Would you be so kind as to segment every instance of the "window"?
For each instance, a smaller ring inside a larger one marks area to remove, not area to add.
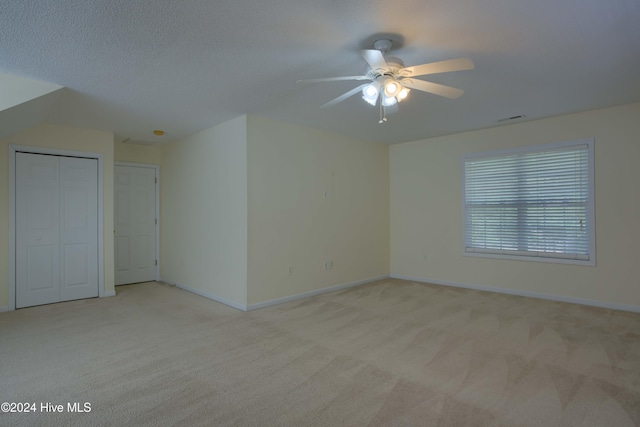
[[[465,254],[482,256],[595,265],[595,256],[593,174],[593,139],[546,145],[499,151],[470,154],[463,157],[463,210]]]

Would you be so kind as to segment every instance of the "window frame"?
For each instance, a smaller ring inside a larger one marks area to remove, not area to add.
[[[461,169],[462,241],[462,252],[463,256],[486,258],[514,260],[592,266],[596,266],[596,229],[595,206],[595,171],[594,148],[595,142],[593,138],[569,141],[517,147],[488,151],[468,153],[461,156]],[[587,145],[588,169],[588,197],[586,210],[589,226],[589,259],[585,260],[538,255],[539,256],[497,253],[492,253],[490,249],[485,252],[475,251],[467,251],[466,245],[467,229],[466,188],[466,161],[470,159],[510,156],[520,154],[542,152],[562,148]]]

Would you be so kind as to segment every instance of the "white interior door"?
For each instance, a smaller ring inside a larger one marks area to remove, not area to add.
[[[156,169],[152,167],[116,165],[114,169],[115,182],[114,186],[115,200],[115,284],[118,285],[156,280]]]
[[[98,296],[98,273],[97,160],[16,152],[16,308]]]

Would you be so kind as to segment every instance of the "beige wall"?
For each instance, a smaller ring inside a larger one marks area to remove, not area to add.
[[[640,104],[619,107],[551,118],[390,146],[391,217],[391,274],[444,282],[495,287],[522,292],[532,292],[612,304],[640,306],[637,243],[640,239],[640,199],[638,195],[640,148]],[[461,156],[466,153],[529,145],[575,140],[584,138],[595,138],[596,267],[482,258],[463,256],[461,216]]]
[[[163,165],[161,228],[161,277],[239,305],[249,305],[389,274],[443,282],[501,288],[508,291],[527,292],[639,307],[636,242],[640,240],[640,198],[636,196],[640,173],[637,163],[640,158],[640,103],[614,108],[580,113],[396,145],[388,146],[352,140],[338,135],[245,115],[164,147],[114,146],[112,133],[43,124],[0,141],[0,164],[8,171],[8,144],[26,145],[102,153],[104,164],[105,291],[113,291],[113,160]],[[593,267],[470,257],[462,256],[461,197],[461,157],[464,153],[580,139],[595,138],[597,266]],[[0,173],[0,278],[8,276],[8,172]],[[7,280],[0,282],[0,308],[8,305]],[[333,268],[325,271],[322,265],[324,260],[333,260]]]
[[[104,271],[104,279],[105,293],[113,292],[114,288],[113,227],[113,134],[108,132],[73,128],[49,124],[42,124],[4,139],[0,141],[0,170],[5,170],[0,175],[0,277],[4,278],[0,282],[0,307],[8,306],[8,264],[8,244],[9,228],[8,205],[9,201],[8,190],[8,145],[12,144],[98,153],[102,154],[104,170],[103,183]]]
[[[161,277],[212,298],[244,306],[389,274],[388,166],[388,146],[355,141],[336,135],[250,116],[243,116],[163,148],[162,159],[163,172],[161,226]],[[323,260],[333,260],[333,269],[324,271]]]
[[[117,162],[123,162],[140,163],[157,165],[161,165],[162,159],[162,148],[159,146],[146,146],[142,145],[118,142],[114,142],[114,160]]]
[[[253,304],[389,274],[389,237],[388,146],[354,140],[334,134],[249,116],[248,121],[248,187],[249,207],[248,222],[249,238],[248,303]],[[333,261],[333,268],[325,271],[322,263],[326,260]],[[292,267],[292,274],[288,275],[288,267]]]
[[[164,147],[162,155],[161,214],[161,277],[170,282],[176,283],[207,296],[234,304],[246,305],[247,293],[247,179],[246,159],[247,155],[246,116],[242,116]]]

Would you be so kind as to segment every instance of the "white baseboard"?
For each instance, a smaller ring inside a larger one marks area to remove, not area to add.
[[[177,287],[200,296],[207,298],[226,305],[239,310],[243,311],[247,311],[247,305],[239,303],[235,301],[225,298],[206,292],[187,286],[183,284],[167,280],[161,278],[160,281]]]
[[[340,290],[372,282],[389,278],[388,274],[383,276],[379,276],[357,281],[341,284],[329,287],[284,297],[248,305],[247,310],[249,311],[263,308],[297,300],[317,295]]]
[[[309,297],[321,294],[344,289],[383,279],[390,278],[386,275],[337,285],[330,287],[289,296],[248,305],[243,304],[212,294],[198,290],[182,284],[164,279],[159,280],[165,283],[170,284],[190,292],[221,303],[242,311],[249,311],[284,303]]]
[[[501,288],[489,286],[470,284],[466,284],[447,281],[435,280],[419,277],[391,274],[391,278],[420,282],[446,286],[456,287],[476,290],[493,292],[541,299],[570,303],[585,305],[624,311],[640,313],[640,306],[620,304],[571,297],[534,292]]]
[[[116,295],[115,291],[105,291],[100,297],[99,295],[100,298],[105,297],[111,297]],[[10,309],[9,306],[0,306],[0,312],[4,312],[13,311],[16,309]]]

